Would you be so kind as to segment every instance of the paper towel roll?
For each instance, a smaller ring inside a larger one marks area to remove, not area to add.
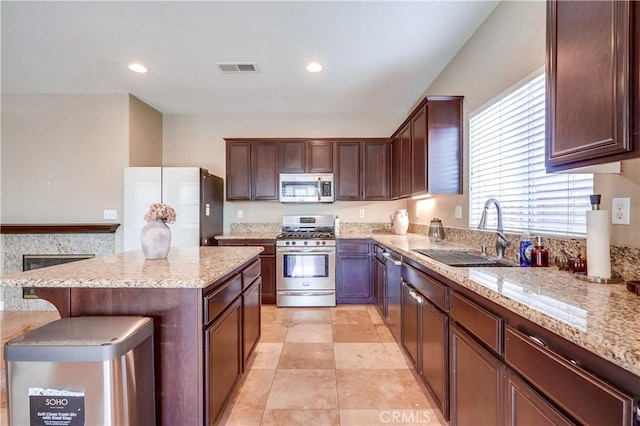
[[[605,279],[611,278],[610,246],[609,243],[609,222],[610,218],[609,211],[605,210],[588,210],[586,214],[587,240],[587,276]]]

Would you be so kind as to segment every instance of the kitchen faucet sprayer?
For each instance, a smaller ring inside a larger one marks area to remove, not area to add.
[[[500,204],[498,200],[494,198],[489,198],[485,203],[478,227],[478,229],[486,229],[487,217],[487,213],[490,206],[492,204],[496,205],[497,215],[497,227],[496,250],[496,254],[498,258],[503,258],[505,248],[510,245],[510,243],[504,233],[503,228],[503,222],[502,209]]]

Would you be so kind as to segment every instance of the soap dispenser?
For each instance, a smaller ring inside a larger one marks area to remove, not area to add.
[[[533,267],[544,267],[549,266],[548,253],[547,248],[546,250],[542,244],[542,237],[538,236],[536,239],[536,243],[532,252],[531,258]]]

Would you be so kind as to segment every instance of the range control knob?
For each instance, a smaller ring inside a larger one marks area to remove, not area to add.
[[[322,241],[322,245],[326,245],[326,241]]]
[[[308,245],[308,242],[306,241],[304,241],[304,245]]]
[[[320,242],[318,241],[316,241],[316,245],[320,245]]]
[[[285,245],[289,245],[290,243],[291,242],[287,241],[286,240]]]

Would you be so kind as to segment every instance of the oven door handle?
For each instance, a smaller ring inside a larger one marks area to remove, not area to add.
[[[284,291],[278,291],[279,296],[280,295],[295,296],[316,296],[333,295],[336,293],[333,291],[322,291],[306,292]]]
[[[292,253],[296,254],[301,253],[309,253],[328,254],[335,253],[335,248],[325,248],[327,249],[312,247],[306,248],[302,248],[289,249],[285,249],[277,248],[277,253]]]

